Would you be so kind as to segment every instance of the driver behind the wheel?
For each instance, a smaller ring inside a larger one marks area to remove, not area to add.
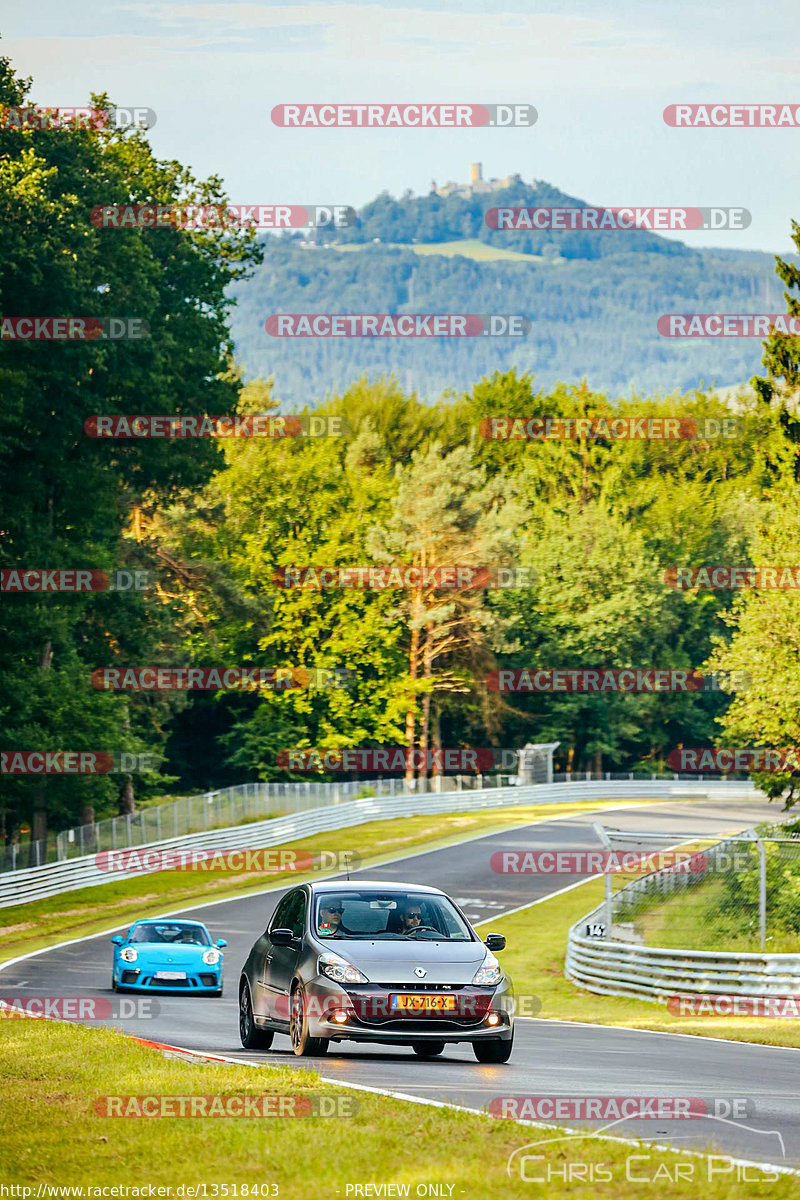
[[[407,900],[401,905],[400,912],[400,932],[404,934],[410,934],[422,925],[422,913],[420,903]]]

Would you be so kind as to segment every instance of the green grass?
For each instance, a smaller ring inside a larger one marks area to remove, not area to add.
[[[636,928],[641,930],[646,945],[703,950],[732,950],[757,953],[761,951],[757,914],[748,915],[738,910],[731,912],[723,880],[717,878],[704,883],[689,891],[683,904],[679,895],[673,896],[635,916]],[[770,930],[768,909],[765,951],[769,953],[799,953],[800,949],[800,936],[796,933]]]
[[[531,1128],[464,1112],[429,1107],[325,1084],[311,1071],[173,1060],[111,1031],[23,1018],[0,1022],[0,1072],[4,1078],[0,1149],[3,1183],[36,1187],[40,1184],[91,1187],[149,1184],[173,1189],[205,1183],[208,1197],[214,1197],[213,1185],[248,1185],[276,1185],[281,1200],[346,1197],[347,1184],[409,1184],[412,1197],[419,1183],[452,1184],[452,1197],[537,1198],[567,1193],[576,1200],[631,1196],[625,1165],[629,1154],[650,1154],[645,1170],[652,1179],[645,1193],[654,1200],[679,1197],[721,1200],[731,1195],[728,1175],[717,1175],[709,1184],[707,1160],[582,1136],[543,1147],[547,1162],[562,1172],[566,1164],[603,1165],[613,1178],[611,1183],[577,1182],[566,1188],[535,1184],[505,1175],[508,1155],[532,1142],[558,1136],[557,1131]],[[109,1118],[98,1115],[94,1105],[102,1096],[337,1096],[360,1102],[356,1115],[340,1118]],[[779,1177],[772,1182],[739,1183],[736,1196],[783,1200],[797,1193],[797,1178]],[[468,1070],[495,1071],[500,1093],[503,1068],[481,1068],[476,1064]],[[671,1182],[678,1168],[694,1177]],[[646,1166],[640,1158],[634,1164],[640,1177]]]
[[[460,255],[478,261],[495,261],[499,260],[523,262],[542,262],[546,261],[542,256],[513,251],[497,246],[487,244],[477,239],[464,239],[438,243],[380,243],[385,248],[409,250],[421,255],[438,255],[450,257]],[[346,243],[335,247],[340,252],[360,251],[374,243]]]
[[[63,939],[80,937],[103,931],[116,922],[169,912],[192,904],[243,894],[309,877],[301,873],[240,873],[219,870],[211,871],[166,871],[143,875],[0,909],[0,961],[36,950]],[[313,853],[323,850],[355,851],[368,864],[377,864],[419,848],[434,849],[468,837],[487,834],[510,826],[631,803],[652,804],[649,800],[631,801],[627,799],[546,805],[530,805],[462,813],[417,816],[400,820],[378,821],[291,842],[291,846]]]
[[[772,1045],[800,1047],[800,1021],[758,1017],[686,1016],[672,1015],[664,1005],[639,999],[596,995],[571,983],[563,973],[568,928],[603,900],[603,880],[591,880],[579,887],[505,918],[493,918],[482,925],[506,936],[508,948],[502,955],[502,963],[512,977],[517,995],[539,997],[541,1008],[537,1015],[543,1018],[749,1041]]]

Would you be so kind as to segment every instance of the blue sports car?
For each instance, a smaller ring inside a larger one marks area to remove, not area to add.
[[[220,949],[228,944],[223,938],[214,944],[205,925],[200,922],[162,918],[139,920],[129,928],[126,936],[113,936],[112,991],[144,991],[193,992],[221,996],[223,988],[223,955]]]

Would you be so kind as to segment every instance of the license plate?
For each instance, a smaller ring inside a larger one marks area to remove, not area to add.
[[[154,976],[156,979],[167,980],[185,980],[187,977],[186,972],[176,971],[157,971]]]
[[[415,1010],[456,1010],[456,997],[451,995],[398,994],[391,996],[390,1008],[394,1009]]]

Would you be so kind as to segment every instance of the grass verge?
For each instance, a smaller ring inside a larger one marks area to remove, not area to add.
[[[289,1069],[177,1061],[110,1031],[23,1018],[0,1021],[0,1071],[4,1078],[4,1119],[0,1124],[0,1152],[4,1181],[31,1187],[35,1197],[39,1185],[89,1187],[150,1185],[171,1188],[172,1196],[189,1194],[185,1188],[206,1184],[206,1198],[240,1195],[277,1195],[283,1200],[356,1195],[347,1188],[370,1183],[406,1185],[409,1192],[384,1190],[383,1194],[416,1195],[418,1184],[445,1186],[433,1194],[479,1200],[485,1196],[534,1197],[553,1194],[553,1184],[534,1184],[506,1174],[508,1155],[532,1142],[557,1137],[557,1131],[521,1127],[501,1120],[323,1085],[316,1073]],[[708,1181],[709,1160],[581,1136],[541,1148],[548,1161],[533,1163],[537,1174],[581,1164],[585,1179],[565,1188],[575,1200],[640,1195],[650,1200],[703,1195],[704,1200],[722,1200],[731,1195],[731,1175],[717,1160],[715,1177]],[[110,1118],[98,1115],[94,1105],[100,1097],[117,1096],[343,1096],[360,1104],[356,1114],[345,1118]],[[737,1185],[736,1195],[784,1200],[797,1193],[797,1178],[785,1177]],[[632,1185],[626,1178],[626,1159],[634,1154],[650,1156],[635,1162],[637,1178],[648,1177],[650,1182]],[[601,1165],[608,1183],[593,1181]],[[496,1070],[500,1092],[502,1069],[477,1067],[478,1071]],[[563,1174],[553,1177],[559,1195]]]
[[[105,930],[113,924],[175,910],[197,902],[219,900],[309,878],[311,873],[248,872],[243,874],[225,870],[162,871],[69,892],[62,895],[0,909],[0,962],[42,948],[60,940],[85,936]],[[467,838],[496,832],[513,825],[568,816],[633,803],[650,806],[654,801],[624,799],[515,807],[471,812],[416,816],[407,819],[378,821],[314,836],[285,844],[312,853],[333,849],[358,853],[365,865],[375,865],[416,849],[432,850]]]
[[[770,1045],[800,1047],[800,1021],[754,1017],[700,1016],[672,1015],[664,1005],[643,1000],[596,995],[572,984],[563,974],[568,928],[603,900],[603,881],[593,879],[580,886],[507,917],[493,918],[482,925],[506,936],[508,948],[502,955],[502,963],[512,977],[517,995],[535,995],[541,1002],[540,1017],[545,1018],[755,1042]]]

